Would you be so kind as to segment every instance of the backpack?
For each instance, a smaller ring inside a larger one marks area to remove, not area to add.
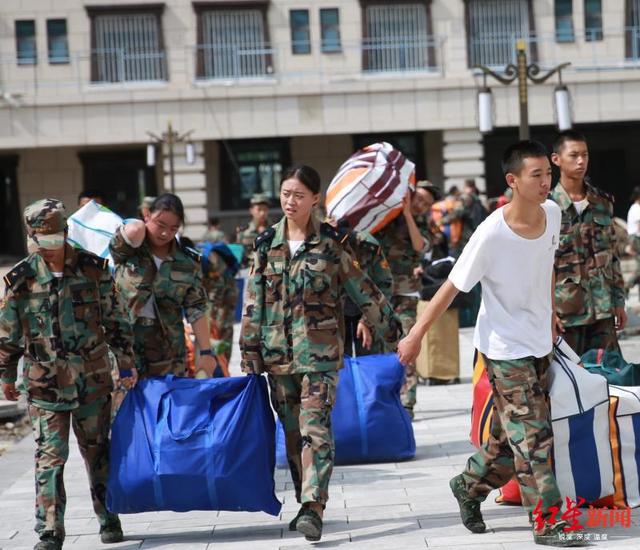
[[[470,221],[471,227],[474,231],[482,222],[487,217],[488,213],[487,211],[478,198],[474,196],[472,198],[473,202],[470,209]]]
[[[209,271],[209,255],[213,252],[217,253],[223,260],[227,266],[227,268],[224,273],[225,276],[235,277],[235,276],[240,268],[240,265],[228,245],[221,241],[213,242],[207,242],[209,241],[198,244],[197,247],[202,255],[202,269],[205,274]]]

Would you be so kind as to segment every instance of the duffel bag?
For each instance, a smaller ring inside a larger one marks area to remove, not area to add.
[[[201,510],[260,511],[275,515],[279,514],[281,506],[274,493],[275,439],[273,415],[270,409],[265,378],[256,376],[197,380],[167,376],[141,380],[127,395],[114,421],[112,428],[107,506],[113,513],[132,513],[163,510],[182,511]]]

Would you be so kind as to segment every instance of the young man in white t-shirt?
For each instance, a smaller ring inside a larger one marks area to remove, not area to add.
[[[435,295],[406,338],[399,343],[398,352],[402,364],[415,362],[424,335],[460,291],[468,292],[480,281],[482,288],[482,301],[474,333],[474,345],[483,356],[493,391],[495,409],[489,440],[468,461],[464,472],[451,480],[450,486],[459,504],[463,524],[475,534],[486,531],[479,506],[492,490],[503,486],[515,475],[519,483],[524,507],[531,514],[540,511],[542,518],[549,519],[553,507],[561,508],[562,501],[549,460],[553,439],[548,402],[547,373],[555,335],[553,322],[554,300],[554,257],[559,239],[561,212],[557,204],[547,199],[551,182],[551,168],[544,145],[533,141],[521,141],[509,147],[503,156],[503,169],[508,186],[513,190],[513,201],[492,213],[478,226],[450,274],[448,280]],[[541,545],[574,546],[578,541],[565,539],[565,522],[539,524],[534,525],[534,540]]]

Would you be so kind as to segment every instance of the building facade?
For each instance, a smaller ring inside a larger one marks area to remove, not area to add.
[[[640,152],[637,138],[640,116],[640,0],[230,0],[191,1],[113,0],[3,0],[0,15],[0,175],[5,184],[0,196],[0,225],[8,237],[0,247],[0,253],[20,253],[23,239],[15,231],[21,209],[31,201],[52,194],[72,206],[82,189],[102,189],[111,207],[125,216],[132,216],[142,196],[174,188],[186,204],[187,235],[197,238],[204,232],[208,213],[219,215],[228,230],[244,219],[251,194],[261,190],[277,200],[279,176],[289,163],[306,163],[318,168],[326,186],[339,166],[356,148],[382,138],[394,144],[416,163],[418,174],[448,188],[471,176],[491,196],[504,190],[496,159],[504,143],[516,138],[519,116],[516,86],[492,85],[496,132],[484,137],[477,130],[477,89],[483,82],[472,66],[482,63],[499,71],[515,60],[515,41],[524,38],[529,59],[545,69],[570,60],[561,77],[571,92],[574,124],[592,138],[595,183],[616,193],[623,209],[630,188],[640,182],[640,169],[631,162]],[[550,141],[555,123],[552,99],[557,78],[529,88],[529,114],[533,136]],[[173,145],[173,169],[166,141],[157,146],[155,167],[147,164],[147,145],[167,133],[169,123],[182,140]],[[185,142],[193,144],[196,155],[187,162]]]

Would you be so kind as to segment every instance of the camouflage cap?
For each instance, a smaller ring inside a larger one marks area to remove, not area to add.
[[[67,228],[67,219],[65,206],[62,202],[56,199],[49,198],[34,202],[24,210],[24,218],[29,240],[29,249],[35,248],[54,249],[60,248],[64,245],[65,237],[64,233]]]
[[[251,206],[260,204],[264,204],[268,206],[269,206],[271,202],[269,197],[266,194],[262,193],[256,193],[251,197],[250,204]]]
[[[430,192],[433,196],[434,200],[439,201],[442,197],[442,191],[439,187],[432,183],[428,180],[421,180],[416,183],[416,188],[424,189]]]

